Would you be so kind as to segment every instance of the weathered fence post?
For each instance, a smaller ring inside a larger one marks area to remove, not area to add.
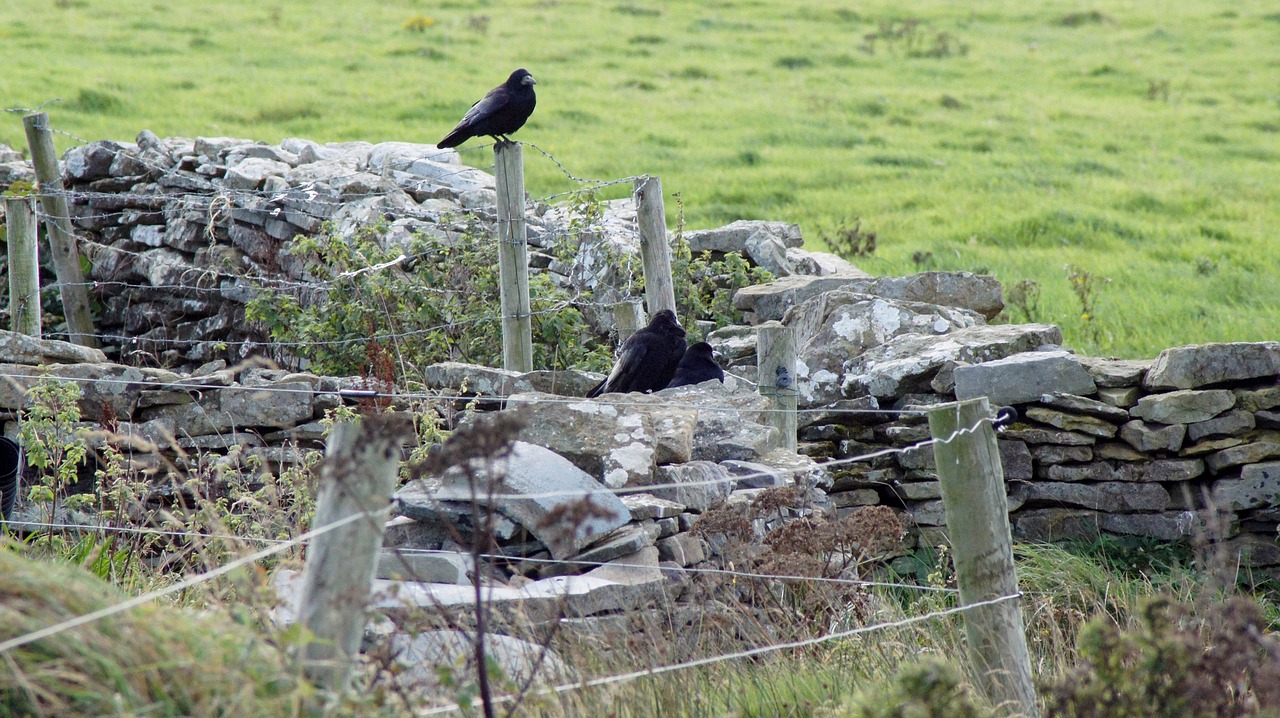
[[[33,113],[24,117],[24,126],[38,182],[40,201],[45,215],[52,260],[59,285],[70,341],[76,344],[92,347],[96,345],[88,292],[81,264],[81,257],[72,228],[62,179],[57,166],[57,158],[47,113]]]
[[[931,408],[928,415],[947,526],[952,548],[961,606],[1018,594],[1003,475],[995,432],[989,421],[991,414],[987,398],[983,397]],[[1039,715],[1019,600],[1015,598],[965,611],[964,621],[969,657],[982,679],[988,697],[1010,715],[1033,718]]]
[[[5,199],[8,250],[11,328],[14,332],[41,338],[41,309],[39,291],[38,245],[38,231],[32,199],[28,197],[14,197]]]
[[[796,357],[795,330],[775,320],[762,323],[756,327],[757,341],[758,390],[761,395],[772,398],[772,409],[768,414],[768,423],[778,428],[787,448],[794,451],[797,445],[797,411],[798,397],[795,385]]]
[[[531,309],[529,291],[522,146],[514,142],[499,141],[494,145],[498,225],[500,286],[500,298],[502,318],[504,369],[528,373],[533,370],[533,355],[531,333]]]
[[[664,204],[660,178],[645,176],[634,180],[634,196],[636,201],[645,286],[646,299],[650,317],[665,308],[676,312],[670,257],[670,249],[668,244]]]
[[[612,309],[617,330],[619,346],[640,328],[646,325],[644,309],[641,301],[637,299],[628,299],[613,304]]]
[[[321,484],[313,526],[319,529],[359,513],[362,517],[316,537],[311,544],[303,572],[299,621],[316,639],[302,647],[302,663],[309,677],[322,687],[341,693],[346,688],[366,621],[365,611],[371,590],[391,497],[398,472],[401,446],[411,431],[401,417],[371,416],[360,421],[336,424],[329,438],[321,474]]]

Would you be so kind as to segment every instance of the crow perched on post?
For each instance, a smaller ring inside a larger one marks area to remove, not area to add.
[[[646,327],[637,331],[623,343],[619,355],[609,376],[588,393],[587,397],[595,397],[605,393],[659,391],[667,386],[686,350],[685,332],[671,310],[662,310],[656,314]]]
[[[715,362],[711,345],[706,342],[698,342],[689,346],[678,365],[674,376],[668,384],[667,388],[696,384],[714,379],[724,383],[724,373],[721,367]]]
[[[511,141],[507,136],[522,127],[535,108],[536,100],[533,86],[537,82],[526,69],[520,68],[513,72],[505,82],[491,90],[470,108],[463,118],[436,146],[443,148],[452,148],[473,137],[488,135],[499,141]]]

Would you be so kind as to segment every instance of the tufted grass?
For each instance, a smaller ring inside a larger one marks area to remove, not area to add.
[[[0,97],[7,106],[33,107],[49,99],[55,126],[85,139],[130,139],[143,127],[164,135],[233,135],[273,141],[292,135],[324,140],[437,141],[473,100],[519,65],[539,77],[540,108],[519,138],[547,149],[578,177],[611,179],[649,172],[661,176],[668,194],[680,191],[694,229],[748,217],[799,221],[811,243],[858,218],[879,237],[879,251],[861,264],[874,273],[903,273],[920,268],[986,270],[1009,285],[1028,278],[1041,285],[1041,319],[1062,325],[1069,345],[1091,354],[1147,357],[1181,343],[1275,339],[1280,329],[1280,249],[1273,237],[1280,220],[1280,99],[1273,79],[1280,64],[1276,12],[1266,0],[1224,4],[1178,0],[1157,4],[1061,0],[1031,5],[1005,0],[960,4],[931,0],[904,6],[882,0],[846,6],[813,0],[674,3],[655,0],[523,0],[426,4],[413,0],[361,4],[358,12],[338,0],[188,3],[11,0],[0,6],[0,34],[6,71],[0,74]],[[542,197],[576,186],[554,164],[531,150],[526,153],[529,192]],[[1068,264],[1103,279],[1092,318],[1086,319],[1066,277]],[[0,143],[23,145],[18,116],[0,123]],[[473,141],[463,158],[480,167],[491,162],[489,151]]]

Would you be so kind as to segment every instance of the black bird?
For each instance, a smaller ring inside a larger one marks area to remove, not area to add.
[[[536,102],[533,86],[537,82],[526,69],[520,68],[513,72],[505,82],[491,90],[470,108],[463,118],[436,146],[443,148],[452,148],[473,137],[488,135],[499,141],[511,141],[507,136],[521,128],[534,110]]]
[[[705,342],[698,342],[689,346],[679,363],[674,376],[668,384],[667,388],[696,384],[714,379],[724,383],[724,373],[720,366],[715,362],[711,345]]]
[[[608,377],[588,393],[587,397],[595,397],[605,393],[624,392],[647,392],[661,390],[667,386],[686,350],[685,332],[671,310],[662,310],[657,313],[646,327],[637,331],[623,343],[613,369]]]

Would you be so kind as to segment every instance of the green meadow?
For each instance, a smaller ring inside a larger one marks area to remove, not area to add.
[[[647,173],[662,177],[673,227],[680,192],[687,228],[711,227],[745,217],[799,222],[812,249],[856,226],[877,236],[875,253],[852,260],[877,275],[935,269],[988,271],[1025,298],[1007,316],[1062,325],[1068,345],[1088,354],[1146,358],[1177,344],[1277,339],[1280,329],[1280,9],[1272,2],[1121,1],[849,2],[730,0],[711,2],[520,0],[516,2],[277,0],[192,3],[147,0],[7,0],[0,5],[0,102],[9,109],[47,106],[64,150],[80,138],[130,140],[144,127],[162,136],[231,135],[276,142],[291,135],[324,141],[438,141],[471,103],[521,65],[538,77],[539,108],[517,138],[541,147],[562,165],[526,148],[527,191],[538,198],[579,188],[576,178],[611,180]],[[0,143],[24,146],[19,113],[0,121]],[[492,164],[483,141],[464,146],[464,162]],[[630,185],[606,187],[601,196],[621,196]]]

